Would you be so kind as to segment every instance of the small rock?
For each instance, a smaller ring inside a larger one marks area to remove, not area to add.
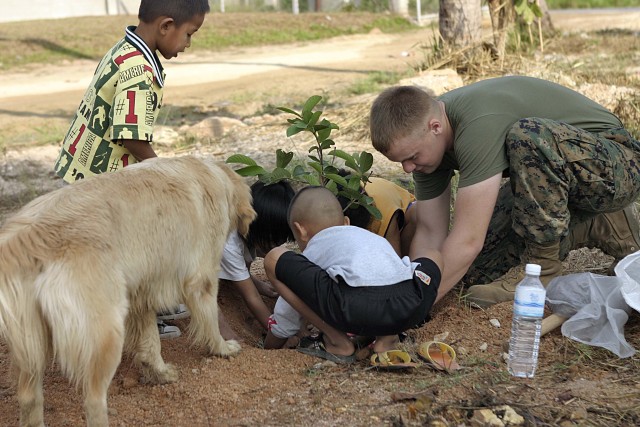
[[[192,368],[192,373],[196,375],[198,375],[200,373],[199,369],[195,368],[193,370]]]
[[[501,326],[501,325],[498,319],[493,318],[489,320],[490,324],[497,328],[500,328]]]
[[[503,427],[504,423],[494,414],[492,410],[488,409],[481,409],[479,410],[475,410],[471,419],[470,420],[472,426],[477,427]]]
[[[505,363],[508,363],[509,358],[509,354],[505,352],[502,353],[502,358]]]
[[[320,362],[313,365],[313,369],[319,370],[317,369],[323,369],[328,368],[335,367],[338,365],[334,362],[330,361],[326,360],[327,361]]]
[[[442,69],[438,70],[431,70],[422,72],[420,75],[401,80],[398,84],[405,85],[411,85],[418,86],[424,89],[428,92],[434,95],[440,95],[450,90],[463,86],[463,81],[461,76],[453,69]]]
[[[153,143],[160,146],[167,147],[174,145],[179,138],[180,134],[172,128],[167,126],[156,126],[153,133]]]
[[[434,341],[443,342],[445,342],[446,338],[449,336],[449,332],[447,331],[443,332],[434,336]]]
[[[585,408],[579,408],[577,409],[571,413],[571,420],[585,420],[588,418],[588,414]]]
[[[495,408],[494,411],[504,411],[504,415],[502,417],[502,421],[505,425],[512,426],[518,426],[523,425],[525,421],[523,417],[516,412],[513,408],[507,405],[503,405]]]
[[[479,346],[479,349],[484,352],[485,351],[487,350],[488,346],[489,345],[485,342],[483,343]]]

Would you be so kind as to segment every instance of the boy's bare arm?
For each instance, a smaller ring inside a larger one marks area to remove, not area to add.
[[[288,339],[286,338],[279,338],[274,335],[273,335],[271,331],[268,331],[264,342],[264,349],[281,349],[286,343]]]
[[[259,279],[253,275],[251,275],[251,279],[260,294],[261,295],[272,298],[278,297],[279,295],[272,285],[268,282],[263,281]]]
[[[125,147],[136,159],[136,160],[141,161],[150,158],[157,157],[157,155],[153,149],[150,143],[142,140],[134,140],[124,140],[122,141]]]
[[[242,343],[242,340],[233,329],[228,322],[225,317],[221,310],[218,310],[218,321],[220,332],[222,336],[225,340],[230,340],[232,339]]]
[[[239,292],[248,308],[252,314],[258,321],[265,330],[268,328],[268,319],[271,314],[271,310],[265,304],[251,278],[238,281],[231,281]]]

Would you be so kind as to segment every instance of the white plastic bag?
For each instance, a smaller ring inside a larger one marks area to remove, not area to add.
[[[606,348],[622,358],[631,357],[635,352],[634,348],[628,344],[624,337],[624,327],[631,309],[630,305],[626,302],[622,292],[623,284],[628,281],[634,281],[636,286],[626,285],[631,293],[637,291],[636,287],[640,287],[640,255],[631,262],[623,263],[627,258],[623,259],[618,266],[629,274],[625,277],[614,277],[598,275],[590,273],[580,273],[557,277],[552,280],[547,287],[547,302],[554,313],[569,318],[561,327],[562,334],[567,337],[586,344]],[[637,277],[638,281],[630,277]]]
[[[639,312],[640,312],[640,251],[638,251],[625,257],[616,265],[615,270],[616,276],[622,280],[622,285],[621,292],[625,301],[630,307]]]

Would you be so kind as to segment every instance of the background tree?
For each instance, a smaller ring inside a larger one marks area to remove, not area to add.
[[[468,46],[479,45],[481,41],[481,5],[479,0],[440,0],[439,7],[439,29],[442,41],[447,46]]]
[[[492,26],[492,31],[495,49],[494,53],[498,58],[503,59],[506,47],[506,41],[509,34],[513,29],[515,18],[514,0],[487,0]]]

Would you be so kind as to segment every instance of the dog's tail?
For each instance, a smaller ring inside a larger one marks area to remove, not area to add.
[[[19,370],[35,376],[41,375],[49,357],[55,357],[61,370],[76,386],[87,387],[87,381],[96,381],[95,372],[100,372],[110,380],[121,355],[124,338],[124,319],[126,315],[126,296],[117,294],[124,291],[124,287],[112,286],[115,280],[125,281],[115,272],[111,271],[106,263],[93,262],[79,254],[73,257],[64,256],[66,239],[52,236],[47,228],[34,224],[21,226],[11,221],[0,232],[0,331],[0,335],[5,338]]]

